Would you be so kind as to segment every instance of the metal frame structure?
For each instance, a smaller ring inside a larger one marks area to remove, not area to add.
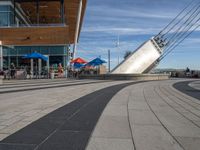
[[[188,4],[166,27],[155,36],[154,37],[143,44],[126,59],[111,71],[112,74],[134,74],[149,73],[156,65],[176,48],[181,43],[195,31],[196,29],[200,27],[200,2],[196,0],[192,0],[192,1],[188,3]]]

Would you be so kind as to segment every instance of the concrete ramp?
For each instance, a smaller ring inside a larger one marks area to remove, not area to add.
[[[111,71],[111,74],[136,74],[147,73],[151,71],[156,65],[158,60],[160,57],[162,53],[162,50],[158,45],[153,38],[143,44],[126,59],[123,61],[115,68]]]

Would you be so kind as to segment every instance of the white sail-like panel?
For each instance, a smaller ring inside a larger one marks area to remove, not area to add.
[[[112,70],[111,74],[136,74],[147,73],[152,69],[153,69],[157,61],[160,57],[162,53],[162,50],[157,44],[154,40],[153,38],[143,44],[126,59],[115,68]]]

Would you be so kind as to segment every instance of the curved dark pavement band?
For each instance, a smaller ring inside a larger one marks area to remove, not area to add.
[[[196,89],[193,88],[188,85],[191,83],[196,81],[186,81],[184,82],[179,82],[174,84],[173,87],[178,90],[181,91],[181,92],[186,94],[199,100],[200,100],[200,90]]]
[[[38,87],[29,88],[17,89],[4,91],[0,91],[0,94],[4,94],[18,92],[30,91],[34,90],[49,89],[62,87],[66,87],[80,85],[87,85],[97,83],[110,82],[112,81],[96,81],[92,82],[83,83],[71,84],[65,84],[57,85],[51,84],[54,86],[42,86],[42,87],[38,85]]]
[[[111,86],[97,91],[82,97],[58,109],[36,121],[29,125],[6,138],[0,142],[0,150],[65,150],[63,149],[70,150],[84,150],[86,147],[91,134],[97,122],[105,107],[114,95],[122,89],[130,85],[135,84],[142,82],[142,81],[138,82],[135,82],[117,85]]]

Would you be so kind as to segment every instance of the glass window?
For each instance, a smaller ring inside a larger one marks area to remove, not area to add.
[[[31,49],[31,53],[36,52],[40,53],[40,46],[32,46]]]
[[[7,5],[3,6],[0,6],[0,26],[9,26],[13,24],[13,19],[14,21],[13,16],[13,12],[11,6],[5,6]]]
[[[6,5],[0,5],[0,12],[4,12],[2,11],[6,12],[4,11],[10,11],[11,10],[10,6]]]
[[[50,55],[63,55],[64,53],[64,46],[51,46],[50,49]]]
[[[6,56],[13,56],[17,55],[17,50],[9,47],[3,46],[3,55]]]
[[[64,48],[66,47],[62,46],[16,46],[15,49],[17,50],[18,54],[19,55],[30,54],[28,53],[36,52],[40,53],[44,55],[64,55]]]
[[[9,16],[9,23],[11,26],[14,25],[14,17],[13,13],[10,13]]]
[[[6,56],[8,55],[8,52],[7,47],[3,46],[3,55]]]
[[[0,26],[8,26],[9,24],[8,20],[9,16],[9,13],[5,12],[0,12]]]
[[[43,46],[41,47],[40,48],[40,53],[44,55],[49,55],[49,47],[47,46]]]
[[[17,50],[18,55],[22,55],[21,56],[31,53],[31,51],[30,47],[25,46],[23,47],[18,47],[14,48]]]
[[[17,54],[17,50],[15,49],[11,49],[10,47],[9,52],[10,56],[16,56]]]

